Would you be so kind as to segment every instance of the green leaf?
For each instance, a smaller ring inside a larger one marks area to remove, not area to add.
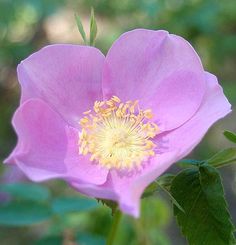
[[[50,195],[50,194],[49,190],[45,187],[44,186],[30,183],[11,183],[9,184],[1,184],[0,188],[0,192],[4,192],[8,193],[14,197],[28,200],[37,201],[45,201],[49,199]]]
[[[216,154],[209,159],[208,158],[207,163],[215,167],[222,167],[229,164],[234,163],[236,163],[236,148],[229,148],[221,151]]]
[[[95,45],[95,41],[97,34],[97,27],[96,20],[94,14],[94,10],[92,7],[91,11],[90,24],[90,46],[94,46]]]
[[[158,184],[156,182],[152,182],[145,190],[142,195],[142,198],[150,197],[151,196],[158,191]]]
[[[147,187],[142,196],[142,198],[150,197],[150,196],[154,195],[157,191],[162,190],[167,194],[175,205],[183,212],[184,212],[183,208],[181,207],[175,199],[170,192],[170,189],[173,178],[174,180],[175,175],[171,174],[166,174],[162,176],[161,176],[155,181],[153,182]]]
[[[143,194],[142,193],[142,198],[145,198],[151,196],[155,193],[160,189],[160,185],[164,187],[168,190],[170,189],[171,183],[174,177],[174,175],[172,174],[165,174],[161,176],[157,179],[157,181],[152,182],[145,190]]]
[[[224,131],[224,136],[230,141],[234,143],[236,143],[236,134],[232,132],[227,130],[228,131]]]
[[[0,208],[0,225],[18,226],[22,226],[35,224],[40,222],[45,221],[51,218],[52,214],[51,210],[47,205],[33,202],[26,201],[24,202],[12,202],[6,205],[1,205]]]
[[[205,161],[203,161],[192,159],[183,159],[181,160],[177,163],[180,167],[190,167],[191,165],[194,166],[198,167],[200,165]]]
[[[87,44],[87,40],[86,35],[84,30],[83,25],[79,16],[80,15],[75,14],[75,17],[78,29],[85,44],[86,46]]]
[[[216,245],[234,244],[235,240],[233,235],[234,229],[224,196],[224,193],[220,177],[216,169],[207,165],[203,165],[198,168],[186,169],[179,173],[173,180],[171,188],[171,192],[174,197],[183,208],[185,213],[181,212],[174,204],[174,213],[181,228],[182,232],[188,240],[189,244],[200,245],[206,244],[213,245],[218,244]]]
[[[97,202],[93,199],[84,198],[80,197],[59,197],[61,198],[54,199],[52,204],[52,208],[55,213],[60,214],[68,213],[73,212],[81,212],[88,211],[92,209],[97,208],[98,206]]]
[[[169,191],[173,180],[175,176],[176,175],[170,174],[165,174],[161,176],[157,179],[157,181],[158,185],[162,186],[164,188]]]
[[[167,174],[162,176],[156,181],[156,182],[161,189],[169,196],[175,206],[179,208],[182,212],[186,212],[184,210],[178,202],[173,196],[170,191],[171,185],[173,180],[175,176],[171,174]]]

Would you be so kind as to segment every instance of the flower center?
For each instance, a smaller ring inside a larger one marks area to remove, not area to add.
[[[122,169],[130,170],[141,165],[143,161],[147,160],[151,156],[155,155],[154,149],[156,146],[151,139],[155,137],[159,131],[158,126],[149,120],[153,117],[151,110],[141,110],[139,107],[138,101],[128,101],[123,104],[117,96],[113,96],[109,101],[95,101],[93,109],[88,111],[84,112],[84,117],[79,121],[82,129],[79,135],[79,153],[85,155],[90,154],[90,160],[96,162],[109,169],[115,168],[116,169]]]

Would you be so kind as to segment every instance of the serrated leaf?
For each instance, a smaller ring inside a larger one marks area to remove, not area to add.
[[[181,207],[175,199],[170,192],[170,189],[173,178],[174,180],[175,175],[171,174],[166,174],[162,176],[161,176],[156,180],[149,185],[146,189],[142,195],[142,199],[143,198],[149,197],[155,194],[154,193],[158,192],[156,191],[162,190],[168,195],[173,203],[183,212],[184,212],[183,208]]]
[[[222,167],[229,164],[234,163],[236,163],[236,148],[227,148],[229,149],[225,149],[219,152],[209,159],[208,158],[207,163],[215,167]]]
[[[86,46],[87,44],[87,39],[86,34],[84,30],[83,25],[79,16],[80,15],[75,14],[75,17],[78,29],[85,44]]]
[[[158,191],[158,184],[156,182],[152,182],[145,190],[142,195],[142,198],[150,197],[151,196]]]
[[[94,13],[94,9],[92,7],[91,11],[90,24],[90,46],[94,46],[95,45],[95,41],[97,34],[97,26],[95,17]]]
[[[93,199],[84,198],[80,197],[61,197],[53,200],[52,204],[52,208],[55,213],[60,214],[68,213],[73,212],[82,212],[91,210],[98,207],[98,206],[97,202]]]
[[[174,177],[174,175],[172,174],[165,174],[161,176],[157,179],[157,181],[152,182],[145,190],[143,194],[142,193],[142,198],[145,198],[154,195],[160,188],[159,184],[160,185],[164,187],[168,190],[170,189],[171,183]]]
[[[224,136],[230,141],[234,143],[236,143],[236,134],[232,132],[227,130],[228,131],[224,131]]]
[[[170,174],[165,174],[161,176],[157,179],[157,183],[161,186],[165,188],[165,189],[169,191],[173,180],[175,176],[176,175]]]
[[[12,196],[16,198],[19,198],[27,200],[38,201],[45,201],[49,199],[50,195],[50,194],[49,190],[45,187],[44,186],[31,183],[9,183],[7,184],[1,184],[0,188],[0,192],[4,192],[8,193]]]
[[[6,205],[1,205],[0,208],[0,225],[15,226],[22,226],[35,224],[49,219],[53,216],[52,215],[51,209],[47,205],[33,202],[24,202],[20,201],[22,202],[12,202]]]
[[[220,177],[216,169],[208,165],[203,165],[198,168],[186,169],[179,173],[173,180],[171,188],[171,192],[174,197],[183,208],[185,213],[181,212],[174,204],[174,213],[181,228],[182,232],[190,244],[199,245],[207,244],[208,245],[219,245],[234,244],[235,240],[233,235],[234,227],[231,221],[230,215],[227,209],[227,205],[224,197],[224,193]]]
[[[175,206],[179,208],[182,212],[186,212],[184,210],[178,202],[173,196],[170,191],[171,185],[173,180],[175,176],[171,174],[167,174],[163,176],[162,176],[156,181],[155,181],[162,190],[168,195]]]

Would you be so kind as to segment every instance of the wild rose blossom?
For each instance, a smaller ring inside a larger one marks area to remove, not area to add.
[[[20,105],[13,117],[13,125],[18,137],[18,143],[11,155],[6,159],[4,163],[15,164],[33,181],[41,181],[53,178],[62,178],[81,193],[94,197],[115,200],[123,212],[138,217],[140,198],[145,188],[175,162],[189,154],[202,138],[212,124],[230,112],[230,106],[215,76],[205,71],[197,54],[188,42],[182,38],[164,31],[155,31],[139,29],[125,33],[113,44],[106,57],[97,49],[93,47],[62,44],[50,45],[33,54],[19,64],[18,69],[18,76],[22,91]]]

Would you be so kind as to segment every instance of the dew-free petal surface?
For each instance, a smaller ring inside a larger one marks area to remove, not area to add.
[[[127,214],[135,217],[139,217],[140,211],[140,199],[142,194],[144,190],[148,185],[165,171],[174,161],[177,152],[168,152],[163,154],[158,155],[154,158],[146,165],[142,171],[134,171],[133,173],[125,174],[115,170],[110,171],[106,182],[102,185],[96,185],[84,183],[74,182],[70,182],[71,186],[78,190],[79,192],[89,196],[98,198],[109,199],[118,202],[120,210]]]
[[[124,101],[139,99],[142,110],[151,108],[155,114],[154,117],[163,131],[172,129],[178,127],[190,118],[196,111],[200,105],[206,89],[204,75],[204,71],[200,59],[194,50],[188,42],[182,38],[171,34],[165,31],[155,31],[139,29],[125,33],[113,44],[106,57],[103,76],[103,89],[104,97],[108,98],[112,95],[116,95]]]
[[[207,91],[205,95],[202,103],[199,109],[196,113],[190,120],[180,127],[163,135],[162,137],[161,134],[159,139],[157,136],[157,144],[160,139],[162,142],[165,142],[164,145],[168,150],[177,150],[179,153],[177,161],[182,158],[191,152],[194,147],[200,142],[210,127],[217,121],[225,116],[231,112],[231,106],[224,94],[222,88],[218,83],[217,78],[213,75],[205,71],[205,77],[207,84]]]
[[[4,161],[7,163],[17,164],[26,174],[31,179],[38,181],[59,176],[66,172],[66,167],[63,162],[64,160],[67,148],[67,139],[65,129],[66,124],[59,114],[55,113],[46,103],[38,99],[33,99],[25,102],[16,110],[12,122],[14,128],[18,137],[18,142],[16,147],[12,154]]]
[[[13,153],[4,161],[7,163],[17,164],[26,174],[31,180],[40,181],[47,179],[60,177],[69,180],[86,181],[87,183],[100,184],[104,183],[106,180],[108,171],[100,168],[97,164],[92,164],[87,157],[79,155],[78,148],[77,138],[76,137],[78,131],[69,127],[60,115],[49,107],[46,103],[38,99],[31,99],[22,104],[15,113],[13,120],[13,125],[16,131],[18,138],[18,143]]]
[[[156,142],[162,149],[159,150],[164,152],[157,155],[150,160],[150,164],[145,167],[140,173],[129,176],[122,176],[116,171],[112,171],[112,180],[114,191],[117,195],[119,204],[122,211],[136,217],[139,217],[139,210],[140,198],[145,188],[165,171],[173,164],[191,152],[194,147],[198,144],[212,124],[229,113],[231,110],[231,106],[223,93],[222,89],[218,83],[217,78],[213,75],[209,73],[205,73],[205,77],[207,84],[207,91],[204,97],[204,99],[199,109],[196,113],[190,120],[180,127],[172,131],[165,133],[158,138]]]
[[[111,177],[111,174],[108,174],[107,179],[105,183],[101,185],[90,184],[88,183],[82,182],[76,181],[78,182],[72,181],[70,181],[70,185],[81,193],[88,196],[97,198],[106,199],[117,201],[118,201],[118,197],[116,193],[114,192],[113,185]]]
[[[18,78],[20,82],[22,90],[21,103],[31,98],[40,98],[49,104],[65,118],[72,126],[78,126],[78,121],[84,111],[88,110],[92,107],[95,100],[102,99],[102,91],[101,87],[102,69],[104,61],[104,55],[96,48],[86,46],[63,44],[58,44],[45,47],[30,56],[21,62],[18,67]]]

